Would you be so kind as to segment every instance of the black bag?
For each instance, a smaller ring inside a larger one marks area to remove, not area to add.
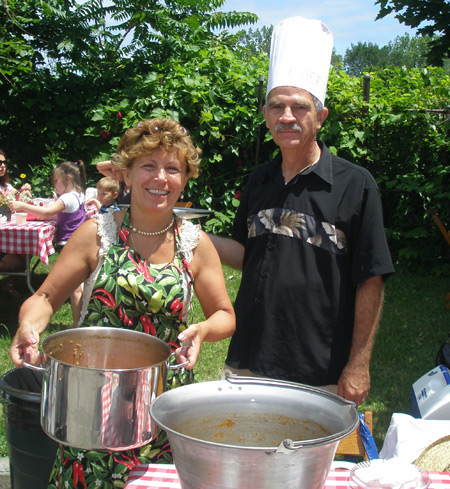
[[[446,367],[450,369],[450,334],[447,340],[440,348],[437,354],[436,359],[436,366],[440,365],[444,365]]]

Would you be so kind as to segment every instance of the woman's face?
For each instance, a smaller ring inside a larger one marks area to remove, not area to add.
[[[0,154],[0,177],[3,177],[6,173],[7,168],[6,165],[6,159],[4,155],[2,154]]]
[[[132,201],[142,205],[154,208],[168,209],[172,209],[178,201],[187,181],[186,163],[184,159],[178,151],[172,151],[168,152],[162,149],[158,149],[151,153],[140,156],[135,159],[131,167],[123,170],[124,179],[127,186],[132,188]]]

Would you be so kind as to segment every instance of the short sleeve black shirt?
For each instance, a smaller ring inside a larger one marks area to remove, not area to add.
[[[384,231],[380,196],[375,181],[368,171],[341,158],[332,156],[324,144],[319,142],[322,150],[320,161],[285,184],[281,169],[281,156],[257,169],[251,176],[236,215],[232,237],[245,246],[242,280],[235,304],[237,327],[231,342],[226,363],[232,367],[249,369],[260,375],[313,385],[336,384],[348,359],[352,338],[356,288],[359,282],[378,275],[388,276],[394,271]]]

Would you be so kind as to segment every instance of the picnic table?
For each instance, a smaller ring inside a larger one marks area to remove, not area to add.
[[[0,223],[0,252],[25,255],[26,259],[26,267],[24,272],[2,272],[2,275],[14,275],[25,276],[27,281],[27,285],[32,294],[35,292],[31,284],[31,277],[37,262],[32,269],[30,265],[32,256],[37,256],[44,265],[49,266],[49,256],[55,253],[55,249],[53,245],[53,240],[56,229],[56,221],[52,220],[40,221],[42,220],[27,220],[25,224],[19,225],[13,221],[9,221]],[[92,217],[98,212],[96,206],[89,206],[86,211],[88,219]]]
[[[173,464],[148,464],[146,465],[137,465],[133,467],[126,483],[123,489],[146,489],[150,488],[157,489],[181,489],[176,469]],[[351,480],[349,470],[332,470],[329,471],[324,487],[324,489],[357,489],[358,485]],[[429,472],[430,484],[428,489],[450,489],[450,473]]]

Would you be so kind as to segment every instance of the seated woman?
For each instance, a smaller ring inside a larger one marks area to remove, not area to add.
[[[0,193],[4,196],[11,199],[16,198],[16,195],[21,193],[28,194],[31,198],[30,185],[28,184],[23,185],[20,190],[14,189],[10,183],[10,178],[7,169],[7,160],[5,152],[0,148]],[[0,272],[19,272],[25,270],[25,256],[17,254],[7,253],[0,253]],[[7,291],[12,294],[14,294],[14,288],[12,283],[8,282],[5,286]]]
[[[15,365],[20,366],[24,357],[35,364],[39,362],[38,348],[40,335],[46,328],[52,315],[79,284],[85,281],[81,326],[103,325],[137,330],[153,335],[168,343],[176,352],[176,362],[188,361],[187,367],[168,374],[168,389],[193,381],[192,370],[199,356],[202,343],[218,341],[232,335],[235,328],[234,311],[228,296],[218,254],[208,236],[190,221],[177,218],[172,210],[189,178],[194,178],[198,175],[199,152],[182,126],[172,119],[154,119],[143,121],[126,132],[119,143],[118,153],[126,185],[132,189],[130,207],[116,212],[103,213],[87,221],[72,235],[42,286],[23,305],[20,311],[19,328],[11,346],[10,355]],[[123,452],[99,453],[66,447],[59,450],[49,487],[74,487],[71,476],[73,465],[77,467],[77,477],[89,487],[119,487],[134,464],[172,461],[166,435],[162,433],[155,442],[138,449]],[[194,290],[202,307],[205,319],[195,324],[188,324],[192,298]]]

